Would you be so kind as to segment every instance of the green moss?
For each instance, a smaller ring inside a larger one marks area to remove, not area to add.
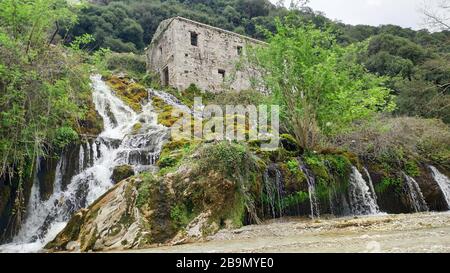
[[[309,154],[304,157],[305,162],[309,168],[316,177],[316,178],[320,178],[326,181],[329,181],[330,179],[328,171],[321,156],[314,154]]]
[[[111,87],[115,94],[131,108],[136,112],[142,112],[142,104],[146,101],[148,97],[148,93],[145,87],[137,83],[136,83],[125,77],[120,78],[116,76],[111,76],[106,80],[107,84]]]
[[[382,178],[381,182],[376,185],[375,187],[375,191],[380,194],[385,192],[389,189],[393,189],[395,192],[400,193],[402,189],[403,184],[403,180],[399,178],[395,177],[385,177],[383,178]]]
[[[173,140],[164,144],[160,156],[160,158],[157,163],[160,168],[161,168],[158,174],[161,176],[173,171],[178,167],[186,155],[190,154],[192,150],[197,146],[196,142],[185,140]]]
[[[329,167],[333,173],[337,175],[341,178],[347,178],[351,172],[351,168],[352,164],[348,158],[342,155],[326,155],[324,158],[328,164]]]
[[[132,134],[135,135],[139,133],[142,128],[142,123],[138,122],[139,123],[134,124],[132,130]]]
[[[80,234],[81,228],[84,222],[85,218],[85,212],[81,211],[75,214],[69,221],[63,231],[53,240],[43,247],[46,249],[52,249],[63,250],[69,242],[77,240]]]
[[[188,210],[184,204],[179,204],[172,207],[170,214],[171,219],[173,224],[176,229],[180,229],[186,227],[189,222],[191,221],[192,217],[192,216],[188,211]]]
[[[321,178],[317,178],[319,179],[316,179],[316,195],[319,200],[326,201],[329,199],[329,193],[331,188],[327,181]]]
[[[152,191],[157,184],[159,183],[158,179],[151,174],[146,172],[141,174],[140,177],[142,181],[138,188],[138,195],[136,199],[136,205],[139,209],[140,208],[147,204],[147,203],[151,201]]]
[[[116,183],[119,182],[134,175],[135,174],[134,171],[133,167],[129,165],[121,165],[114,168],[111,178],[115,184]]]
[[[309,201],[309,194],[306,192],[302,191],[298,191],[283,198],[282,202],[281,202],[283,205],[283,209],[288,209],[286,208],[294,207]]]
[[[161,157],[158,162],[158,166],[161,168],[165,168],[172,167],[176,166],[179,161],[181,157],[181,155],[177,155],[179,156],[171,156]]]
[[[292,152],[298,151],[300,150],[300,146],[298,145],[296,139],[291,135],[287,134],[284,134],[280,135],[280,142],[283,148],[288,151],[294,151]]]
[[[413,160],[408,160],[405,164],[405,173],[412,177],[417,177],[421,175],[420,169],[417,162]]]

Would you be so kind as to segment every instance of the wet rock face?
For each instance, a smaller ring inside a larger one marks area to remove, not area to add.
[[[411,208],[404,197],[404,194],[402,188],[403,183],[402,180],[398,180],[399,184],[392,183],[388,184],[387,181],[395,181],[393,180],[386,180],[385,174],[377,167],[369,163],[368,162],[367,167],[372,179],[377,197],[377,201],[381,212],[397,214],[398,213],[408,213],[412,212]]]
[[[7,212],[7,208],[10,198],[10,196],[11,190],[9,185],[5,185],[4,183],[0,181],[0,231],[1,231],[3,226],[6,225],[6,220],[5,220]]]
[[[425,165],[421,166],[420,174],[416,179],[421,189],[422,189],[423,195],[431,211],[445,211],[449,209],[446,203],[445,198],[439,186],[433,177],[431,171],[429,167]]]
[[[38,169],[37,177],[39,182],[40,192],[40,196],[42,200],[47,200],[54,190],[54,186],[55,176],[57,164],[58,159],[54,158],[50,158],[46,159],[45,158],[40,161],[39,171]]]
[[[221,173],[212,171],[203,177],[197,176],[189,166],[182,166],[177,172],[160,177],[154,177],[149,174],[129,178],[120,182],[89,207],[78,212],[74,215],[65,228],[55,239],[46,245],[45,249],[60,251],[93,251],[136,248],[148,246],[161,243],[166,244],[176,244],[201,240],[205,236],[216,233],[220,228],[240,227],[244,213],[243,200],[237,190],[237,183],[226,179]]]
[[[135,173],[133,167],[129,165],[121,165],[114,168],[111,178],[114,183],[117,183],[130,177],[134,175]]]

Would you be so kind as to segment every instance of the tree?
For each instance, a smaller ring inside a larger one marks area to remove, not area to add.
[[[438,7],[432,7],[428,5],[424,5],[422,8],[422,11],[425,17],[425,21],[427,25],[431,28],[435,30],[450,30],[450,0],[439,0],[437,6]]]
[[[82,61],[84,57],[75,49],[65,48],[56,42],[55,38],[59,28],[68,27],[76,21],[75,13],[65,0],[1,0],[0,6],[0,181],[6,181],[7,176],[11,189],[11,201],[13,208],[8,220],[0,221],[0,242],[3,229],[9,238],[17,232],[22,220],[27,186],[34,172],[36,158],[53,156],[55,151],[78,138],[77,130],[78,124],[84,113],[85,98],[89,96],[88,71]]]
[[[280,105],[284,129],[293,134],[301,146],[308,149],[312,149],[318,147],[320,135],[333,135],[348,129],[353,121],[367,118],[377,112],[392,110],[394,106],[391,100],[390,90],[383,86],[384,79],[373,75],[366,72],[363,66],[356,64],[354,56],[362,49],[355,46],[344,48],[338,46],[330,30],[322,31],[312,26],[294,27],[288,20],[284,23],[277,19],[276,26],[276,34],[267,33],[269,45],[255,48],[250,56],[251,61],[257,64],[263,74],[261,79],[273,95],[275,102]]]

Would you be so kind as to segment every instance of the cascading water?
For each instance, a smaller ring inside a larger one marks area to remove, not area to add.
[[[305,175],[308,186],[308,190],[310,203],[311,213],[311,218],[318,218],[320,215],[318,199],[316,193],[316,183],[314,174],[303,164],[300,164],[300,168]]]
[[[375,202],[379,201],[378,200],[373,183],[371,176],[368,170],[364,167],[363,169],[368,180],[366,181],[368,181],[368,185],[370,189],[372,196]]]
[[[274,218],[283,216],[283,205],[282,201],[284,193],[282,175],[280,171],[274,163],[266,169],[263,176],[264,187],[263,189],[265,194],[266,200],[268,207],[268,212],[273,215],[270,215]]]
[[[351,209],[354,215],[370,215],[379,213],[379,208],[375,199],[370,191],[370,189],[363,177],[356,167],[352,166],[352,172],[350,176],[349,183],[349,197]]]
[[[405,173],[402,173],[404,177],[405,181],[404,188],[406,196],[412,208],[415,212],[419,212],[428,211],[429,209],[421,190],[416,180],[409,176]]]
[[[432,173],[434,179],[438,185],[442,193],[445,198],[446,203],[448,207],[449,210],[450,208],[450,179],[439,171],[438,169],[432,166],[429,166],[430,169]]]
[[[78,172],[66,187],[62,187],[63,163],[68,161],[62,156],[57,166],[54,191],[48,200],[41,200],[39,193],[39,183],[35,182],[32,187],[31,195],[27,210],[27,217],[18,234],[11,244],[0,246],[0,251],[13,252],[29,252],[38,251],[60,231],[61,231],[72,214],[78,210],[89,205],[113,186],[111,176],[114,167],[123,164],[131,164],[137,172],[151,168],[157,160],[163,144],[168,136],[168,128],[157,124],[157,117],[153,110],[151,103],[144,105],[141,113],[136,113],[115,96],[98,74],[91,77],[93,91],[93,98],[96,109],[104,120],[104,131],[92,142],[88,141],[80,146],[78,164]],[[138,122],[142,123],[142,128],[138,134],[133,135],[133,125]]]

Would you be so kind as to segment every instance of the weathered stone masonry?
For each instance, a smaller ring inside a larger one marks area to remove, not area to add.
[[[183,91],[193,83],[202,90],[213,92],[219,92],[225,89],[243,90],[251,88],[251,78],[256,74],[249,69],[241,70],[236,70],[236,64],[247,45],[265,44],[263,42],[225,30],[180,17],[175,17],[161,22],[147,51],[147,69],[160,76],[161,84],[171,86]]]

